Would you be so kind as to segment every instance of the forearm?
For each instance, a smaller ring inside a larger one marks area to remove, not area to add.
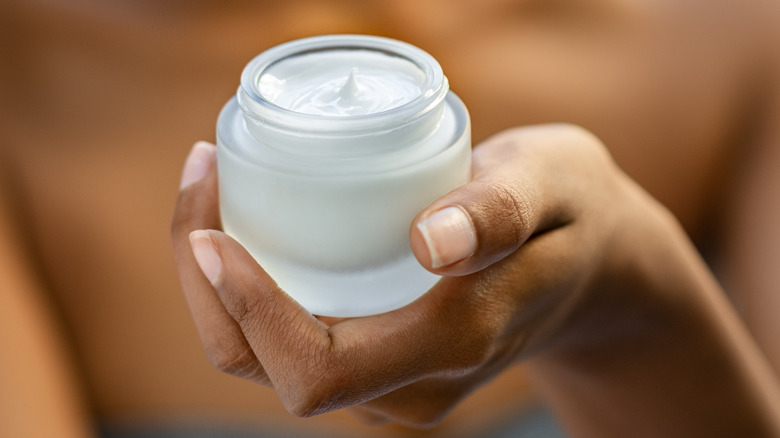
[[[67,352],[36,280],[25,261],[16,234],[11,232],[10,219],[0,192],[0,437],[44,437],[83,438],[93,435],[82,397],[74,379],[74,373]]]
[[[529,371],[536,384],[574,436],[681,436],[780,436],[780,401],[777,383],[764,359],[693,247],[676,225],[665,221],[666,233],[652,234],[630,244],[643,247],[641,255],[625,277],[612,284],[601,284],[594,293],[587,295],[567,322],[560,339],[547,350],[528,362]]]
[[[11,289],[16,285],[4,289],[8,284],[4,281],[2,285],[3,291],[0,300],[0,349],[3,353],[0,364],[0,436],[29,436],[86,437],[90,435],[88,418],[78,391],[74,384],[72,372],[62,345],[42,309],[29,297],[22,297],[16,292],[30,292]]]
[[[773,42],[780,40],[780,26],[776,26],[776,35],[771,40],[775,67],[768,70],[772,82],[767,86],[765,109],[749,136],[740,147],[740,160],[735,166],[738,170],[731,186],[731,196],[724,204],[721,221],[725,225],[721,231],[724,238],[719,266],[723,271],[724,285],[735,302],[747,326],[773,366],[776,375],[780,377],[780,317],[780,273],[777,262],[780,258],[780,206],[777,195],[780,190],[780,173],[777,168],[780,161],[780,67],[780,51]]]

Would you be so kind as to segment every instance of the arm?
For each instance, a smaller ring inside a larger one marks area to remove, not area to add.
[[[534,383],[573,436],[604,437],[654,437],[735,436],[772,437],[780,435],[780,400],[777,381],[763,355],[677,223],[660,211],[654,227],[644,227],[638,217],[634,229],[618,239],[618,244],[643,248],[644,253],[640,259],[630,256],[631,248],[613,254],[626,257],[623,262],[615,261],[614,266],[620,271],[598,281],[598,292],[590,296],[578,312],[574,312],[564,324],[567,333],[559,338],[556,345],[528,361],[527,370]]]
[[[382,418],[417,426],[433,425],[469,392],[517,361],[525,360],[564,423],[575,436],[636,436],[638,431],[653,436],[719,435],[726,428],[743,436],[775,436],[780,432],[777,382],[675,220],[616,168],[602,144],[583,130],[566,126],[547,126],[511,130],[495,136],[474,150],[473,181],[433,203],[415,219],[410,236],[413,250],[423,266],[446,277],[411,305],[385,314],[342,321],[319,321],[284,294],[238,243],[219,231],[203,229],[219,227],[215,171],[208,166],[214,154],[201,144],[188,159],[172,231],[181,280],[210,359],[221,370],[274,387],[287,410],[303,417],[349,406]]]
[[[753,335],[774,368],[776,375],[780,376],[780,317],[780,270],[777,265],[780,260],[780,52],[773,46],[775,69],[768,69],[772,81],[767,94],[766,109],[757,124],[758,128],[753,134],[752,142],[742,146],[741,167],[733,187],[733,196],[724,215],[726,219],[726,249],[723,262],[724,283],[735,301]],[[768,41],[776,42],[779,36]]]
[[[574,274],[575,283],[563,283],[568,293],[560,294],[557,305],[544,316],[548,320],[534,328],[520,354],[534,382],[573,436],[666,436],[777,436],[780,432],[780,387],[761,353],[677,221],[670,214],[616,168],[599,146],[575,135],[561,139],[579,148],[565,148],[552,159],[531,153],[504,159],[510,163],[535,162],[561,179],[556,190],[541,185],[538,193],[526,191],[509,197],[527,217],[551,215],[544,208],[551,208],[556,219],[542,219],[533,226],[538,234],[519,249],[542,244],[547,255],[530,256],[521,264],[546,269],[555,265],[552,275],[564,278]],[[478,261],[479,253],[446,269],[445,273],[461,275],[483,267],[492,261]],[[435,204],[468,205],[487,198],[484,193],[471,195],[453,194]],[[534,135],[509,133],[489,142],[506,141],[517,147],[534,141]],[[513,236],[495,224],[480,237],[485,245],[502,236]],[[499,170],[502,153],[486,160],[478,149],[475,161]],[[496,242],[489,254],[500,254],[511,242]],[[504,220],[513,218],[500,213],[500,208],[490,208],[489,213]],[[588,173],[588,167],[606,175],[602,180]],[[577,167],[566,167],[567,156],[575,159]],[[588,261],[576,258],[577,252],[589,254]],[[530,182],[515,187],[534,187]],[[546,290],[549,295],[562,285]],[[514,171],[528,172],[524,165]]]
[[[91,425],[83,398],[77,386],[73,366],[40,284],[25,256],[26,252],[12,226],[12,217],[7,196],[0,186],[0,437],[47,437],[82,438],[92,436]]]

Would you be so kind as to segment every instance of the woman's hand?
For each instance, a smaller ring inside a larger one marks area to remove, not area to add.
[[[173,233],[181,279],[211,363],[223,371],[274,387],[288,410],[297,415],[310,415],[355,405],[380,416],[407,424],[426,425],[438,421],[459,399],[527,353],[549,342],[596,274],[621,221],[620,213],[629,208],[627,184],[597,139],[579,129],[564,125],[508,131],[482,144],[474,153],[472,182],[440,199],[419,215],[410,230],[413,250],[424,267],[446,276],[428,293],[407,307],[382,315],[342,321],[331,325],[316,319],[285,294],[237,242],[220,232],[215,171],[205,169],[213,159],[214,147],[199,143],[189,159],[174,220]]]
[[[472,182],[434,202],[413,221],[410,236],[413,251],[424,267],[445,276],[429,292],[408,306],[386,314],[346,320],[317,319],[287,296],[236,241],[216,230],[220,229],[213,145],[197,144],[185,167],[172,232],[182,284],[210,361],[220,370],[273,387],[289,412],[304,417],[350,406],[367,421],[391,420],[416,427],[435,424],[465,395],[520,359],[567,368],[574,376],[588,361],[571,353],[584,353],[596,363],[611,357],[628,367],[635,366],[639,381],[653,373],[652,365],[631,362],[631,349],[636,343],[659,339],[689,327],[681,322],[700,294],[671,294],[661,286],[668,281],[696,291],[701,270],[673,219],[615,166],[601,142],[583,130],[565,124],[509,130],[483,143],[474,151]],[[588,383],[587,374],[546,391],[554,396],[574,385]],[[611,401],[625,397],[627,388],[620,388]],[[597,375],[593,379],[609,385],[610,376]],[[568,422],[574,429],[583,429],[577,417]],[[714,287],[705,274],[703,289]],[[638,418],[649,408],[639,403]],[[694,312],[692,327],[702,325]]]

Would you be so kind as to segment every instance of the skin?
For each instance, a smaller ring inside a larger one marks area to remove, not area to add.
[[[54,436],[79,437],[91,435],[93,426],[88,419],[86,406],[82,402],[84,395],[80,386],[73,362],[62,335],[61,325],[44,293],[45,289],[31,266],[29,255],[18,237],[10,232],[13,221],[6,191],[0,191],[0,280],[0,330],[6,335],[0,336],[0,351],[4,352],[0,365],[0,428],[0,436]],[[46,421],[40,421],[40,413],[46,413]]]
[[[184,187],[177,204],[172,232],[182,283],[211,362],[221,370],[274,388],[288,411],[301,417],[355,406],[378,417],[418,427],[435,425],[465,394],[512,363],[525,359],[572,436],[623,436],[639,429],[647,436],[705,436],[729,431],[758,437],[780,434],[780,391],[771,369],[673,217],[618,170],[599,141],[580,129],[565,125],[510,130],[486,141],[474,151],[473,181],[439,200],[419,215],[418,221],[448,205],[466,211],[478,235],[476,251],[469,257],[433,270],[430,255],[416,226],[411,231],[412,248],[423,266],[447,276],[421,299],[399,310],[372,317],[336,321],[318,320],[286,295],[239,244],[219,231],[201,231],[219,227],[216,175],[213,169],[191,184],[192,167],[186,166]],[[609,407],[621,405],[619,414]]]
[[[168,235],[182,159],[196,138],[212,139],[217,111],[234,92],[241,69],[251,57],[274,44],[306,35],[341,32],[374,33],[398,38],[425,48],[441,62],[454,90],[465,100],[472,117],[475,144],[514,126],[563,121],[585,126],[602,141],[621,170],[671,212],[717,274],[765,357],[778,369],[777,270],[772,261],[779,259],[776,161],[779,141],[777,83],[777,14],[775,2],[631,1],[483,1],[453,6],[443,1],[344,2],[119,2],[95,4],[76,1],[0,2],[0,128],[0,182],[3,186],[3,236],[14,236],[3,251],[23,266],[0,277],[0,288],[41,299],[10,300],[9,315],[40,314],[42,318],[24,318],[30,329],[0,330],[1,345],[17,345],[18,333],[41,333],[53,372],[34,367],[40,356],[21,349],[2,357],[15,381],[44,382],[48,373],[73,391],[44,391],[26,414],[0,409],[0,425],[19,423],[18,430],[40,425],[29,419],[71,416],[70,425],[105,420],[167,421],[192,417],[277,426],[303,434],[332,429],[339,436],[408,436],[416,433],[396,428],[363,428],[340,411],[301,422],[285,414],[275,391],[215,371],[208,361],[176,275]],[[524,376],[529,374],[543,394],[551,394],[542,382],[561,381],[570,374],[541,375],[529,354],[523,369],[510,368],[460,403],[428,436],[475,435],[507,417],[522,415],[528,392]],[[684,266],[701,266],[686,248]],[[381,421],[388,411],[373,416],[366,407],[361,417]],[[696,319],[706,328],[708,316]],[[548,397],[559,405],[563,397]]]

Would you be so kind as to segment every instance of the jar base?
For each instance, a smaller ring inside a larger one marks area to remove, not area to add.
[[[338,271],[314,269],[271,257],[253,254],[255,258],[284,291],[310,312],[315,315],[334,317],[359,317],[383,313],[398,309],[414,301],[430,289],[441,277],[424,269],[412,254],[387,264],[354,271]]]

